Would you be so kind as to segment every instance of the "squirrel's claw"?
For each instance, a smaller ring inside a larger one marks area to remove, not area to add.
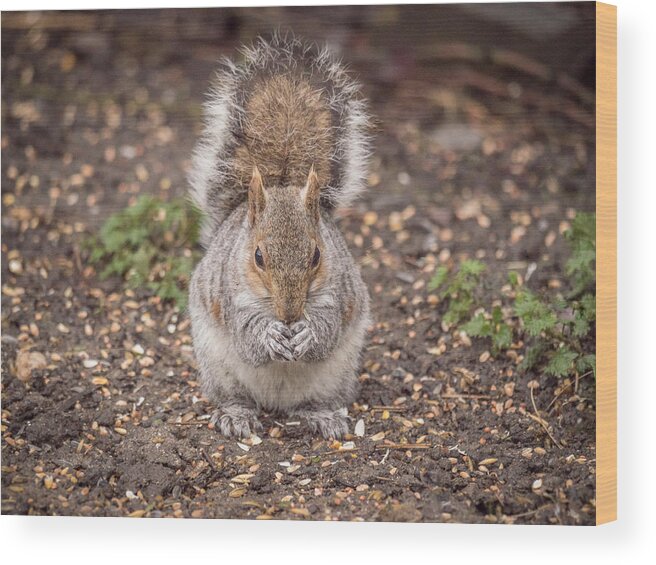
[[[314,335],[310,327],[304,324],[304,327],[299,330],[290,341],[290,345],[293,350],[295,360],[301,359],[305,355],[312,344],[314,339]]]
[[[318,432],[326,439],[338,439],[344,436],[348,431],[348,416],[346,407],[335,411],[329,410],[303,410],[294,412],[295,415],[305,419],[312,432],[316,433]]]
[[[230,406],[222,410],[220,409],[215,410],[211,418],[210,422],[217,427],[221,434],[227,437],[249,438],[253,432],[258,432],[263,430],[262,426],[257,417],[256,411],[250,408],[239,406]]]
[[[294,354],[289,342],[291,335],[290,329],[285,325],[280,322],[275,321],[270,324],[267,331],[267,349],[272,360],[277,361],[294,361]]]

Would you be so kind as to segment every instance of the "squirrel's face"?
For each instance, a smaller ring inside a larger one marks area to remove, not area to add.
[[[247,272],[250,285],[260,297],[269,297],[276,317],[288,325],[303,317],[306,300],[312,285],[320,283],[325,273],[323,245],[319,235],[319,204],[320,188],[317,176],[312,168],[305,186],[282,186],[264,187],[260,174],[256,168],[249,189],[249,220],[251,227],[250,258]]]

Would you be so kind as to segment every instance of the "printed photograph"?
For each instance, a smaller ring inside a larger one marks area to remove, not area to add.
[[[595,2],[529,3],[2,12],[2,264],[2,514],[22,515],[581,525],[596,521],[596,216],[596,82]]]

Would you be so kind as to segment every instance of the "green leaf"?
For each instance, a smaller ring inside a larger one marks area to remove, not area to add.
[[[512,343],[512,331],[511,327],[507,325],[502,323],[493,333],[492,337],[493,347],[497,352],[506,349],[510,347]]]
[[[84,247],[89,250],[89,261],[100,268],[100,277],[121,276],[132,287],[146,286],[163,299],[175,301],[179,306],[186,302],[186,289],[194,262],[199,256],[198,252],[189,253],[189,248],[197,244],[201,214],[181,198],[166,202],[144,194],[133,205],[110,216],[101,227],[98,236],[92,235],[84,243]]]
[[[428,287],[429,290],[435,290],[444,284],[447,278],[448,274],[448,269],[445,265],[440,265],[430,281]]]
[[[526,350],[524,354],[524,358],[520,364],[518,368],[522,371],[528,371],[534,368],[540,361],[542,357],[546,350],[546,346],[544,342],[540,342],[536,344],[529,346]]]
[[[572,370],[573,362],[577,358],[577,354],[566,346],[563,346],[552,353],[549,361],[545,368],[545,372],[558,377],[567,375]]]
[[[580,304],[582,309],[583,315],[587,320],[591,322],[596,319],[596,297],[591,294],[585,294],[580,300]]]
[[[592,370],[596,377],[596,358],[595,354],[589,354],[578,357],[575,364],[576,369],[579,374],[583,374],[589,370]]]
[[[470,276],[477,277],[485,271],[485,265],[481,262],[477,260],[463,260],[460,266],[460,273],[466,276]]]
[[[576,311],[572,324],[572,332],[575,337],[582,337],[588,334],[590,328],[590,324],[586,318],[582,316],[580,312]]]
[[[461,329],[468,335],[472,337],[487,337],[491,335],[491,325],[482,313],[479,313],[470,320],[470,321],[463,325]]]
[[[523,291],[516,296],[515,303],[515,308],[517,316],[521,319],[525,329],[528,334],[535,337],[540,335],[544,331],[551,330],[557,324],[557,318],[552,308],[548,305],[542,302],[534,295],[528,291]]]

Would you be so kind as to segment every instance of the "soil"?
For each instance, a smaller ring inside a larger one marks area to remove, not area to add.
[[[427,17],[419,8],[376,12],[350,7],[309,12],[292,9],[156,11],[2,14],[2,510],[3,514],[576,524],[595,523],[595,387],[591,377],[574,384],[536,373],[520,373],[516,351],[496,358],[489,356],[490,344],[441,327],[444,306],[426,287],[436,267],[473,256],[487,263],[484,300],[491,301],[511,270],[518,270],[536,292],[565,286],[566,245],[561,234],[578,210],[595,210],[594,96],[571,77],[529,58],[502,58],[491,48],[479,48],[475,20],[457,45],[430,36],[402,42],[397,39]],[[100,281],[81,242],[111,214],[145,192],[168,198],[185,193],[190,154],[200,128],[203,95],[217,58],[275,24],[285,24],[306,36],[333,39],[362,81],[376,119],[376,144],[367,195],[354,207],[340,212],[340,223],[371,292],[374,320],[363,359],[360,396],[348,412],[362,433],[334,443],[311,435],[301,424],[264,417],[262,437],[240,442],[225,439],[207,425],[213,408],[198,391],[187,316],[143,290],[131,292],[120,279]],[[536,408],[548,423],[553,440],[534,417]]]

